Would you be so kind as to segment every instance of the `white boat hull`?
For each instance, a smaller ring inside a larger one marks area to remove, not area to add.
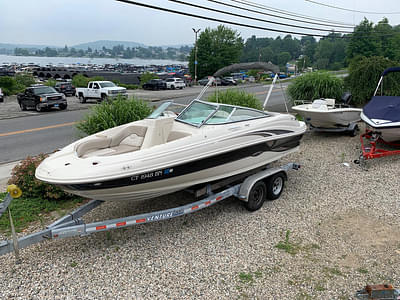
[[[399,142],[400,140],[400,123],[395,123],[387,124],[389,123],[379,122],[375,123],[370,119],[363,113],[361,113],[361,119],[367,124],[367,128],[373,131],[381,133],[380,134],[380,136],[384,141],[389,142]]]
[[[185,175],[137,185],[105,189],[85,190],[81,191],[77,190],[69,190],[66,186],[64,189],[69,192],[88,198],[102,200],[130,200],[139,201],[156,197],[182,190],[198,184],[219,180],[249,171],[268,164],[299,149],[296,147],[283,152],[265,152],[255,157],[251,156],[250,157],[216,167]]]
[[[301,115],[304,119],[306,123],[310,124],[314,127],[321,128],[330,128],[347,127],[351,124],[357,122],[361,120],[360,115],[362,109],[354,108],[336,108],[327,110],[323,110],[313,109],[311,104],[304,104],[292,107],[293,110]]]

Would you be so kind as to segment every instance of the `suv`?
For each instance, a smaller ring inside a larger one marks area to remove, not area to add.
[[[182,89],[186,86],[183,80],[184,79],[178,78],[168,78],[165,80],[167,89],[173,89],[177,88]]]
[[[142,88],[146,90],[153,90],[166,89],[166,82],[160,79],[153,79],[143,84]]]
[[[17,95],[18,104],[23,111],[27,110],[28,107],[36,109],[36,111],[40,112],[50,108],[57,107],[61,110],[67,109],[67,102],[66,98],[64,94],[59,93],[52,87],[42,85],[39,85],[26,88],[24,93],[21,93]]]
[[[71,96],[75,95],[76,91],[75,87],[73,86],[71,82],[57,82],[55,86],[56,91],[60,92],[58,93],[62,93],[66,96]]]

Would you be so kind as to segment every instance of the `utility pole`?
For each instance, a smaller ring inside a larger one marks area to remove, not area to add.
[[[198,65],[197,58],[197,49],[198,51],[197,44],[197,35],[200,30],[201,30],[200,28],[197,30],[193,28],[191,29],[194,31],[195,35],[195,63],[194,61],[195,67],[194,65],[195,69],[194,84],[197,84],[197,63]]]

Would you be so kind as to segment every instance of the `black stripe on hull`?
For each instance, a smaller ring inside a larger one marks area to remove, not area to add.
[[[216,167],[252,156],[257,156],[264,152],[270,151],[273,152],[283,152],[299,146],[302,135],[298,135],[285,138],[264,142],[235,150],[212,156],[199,160],[194,161],[179,165],[172,166],[168,168],[161,169],[127,177],[100,182],[80,184],[64,185],[64,187],[70,190],[91,190],[115,188],[152,182],[171,178],[185,175]]]

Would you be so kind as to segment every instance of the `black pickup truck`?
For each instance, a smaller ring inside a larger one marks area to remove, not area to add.
[[[47,86],[41,85],[26,88],[24,93],[17,94],[17,99],[21,110],[27,110],[27,108],[33,108],[39,112],[55,107],[63,110],[67,108],[67,101],[64,94],[58,93],[54,88]]]

